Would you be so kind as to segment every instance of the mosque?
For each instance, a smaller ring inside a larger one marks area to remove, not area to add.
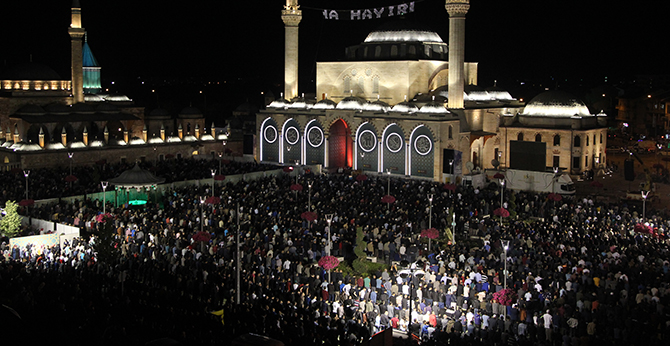
[[[31,62],[15,65],[0,73],[0,170],[37,168],[58,165],[69,159],[78,164],[89,164],[106,160],[110,162],[148,160],[156,160],[173,157],[190,157],[196,155],[210,155],[224,150],[222,144],[229,139],[225,129],[205,128],[205,118],[200,110],[189,106],[174,116],[161,109],[154,110],[145,115],[144,107],[135,106],[133,101],[125,95],[104,93],[101,86],[101,68],[88,43],[86,31],[82,25],[82,12],[79,0],[73,0],[71,10],[71,23],[68,29],[71,48],[71,78],[63,78],[48,66]],[[231,141],[226,148],[231,149],[242,142]]]
[[[470,6],[469,0],[445,0],[445,7],[450,20],[448,44],[436,33],[424,26],[401,18],[389,21],[367,35],[363,43],[346,48],[341,60],[318,62],[316,74],[316,101],[298,97],[298,31],[302,13],[297,0],[288,0],[281,14],[285,27],[285,81],[284,98],[276,100],[257,113],[257,159],[266,163],[318,165],[328,169],[347,168],[373,173],[383,173],[441,181],[450,181],[470,172],[497,167],[514,168],[529,158],[543,169],[559,169],[576,175],[606,164],[606,114],[592,114],[581,100],[561,91],[548,91],[537,96],[526,104],[514,98],[507,92],[496,87],[482,88],[477,86],[477,62],[464,62],[464,35],[466,15]],[[537,155],[526,155],[533,150]]]

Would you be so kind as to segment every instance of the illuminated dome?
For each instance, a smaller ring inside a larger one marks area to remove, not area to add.
[[[426,27],[425,25],[408,20],[404,16],[384,24],[370,33],[362,43],[358,45],[347,47],[345,55],[348,60],[371,60],[375,61],[428,59],[433,60],[448,60],[448,50],[447,45],[438,34]]]
[[[426,27],[418,23],[408,20],[400,19],[384,24],[368,35],[364,42],[366,43],[379,42],[427,42],[444,43],[440,36]]]
[[[287,100],[283,98],[281,98],[270,103],[267,107],[272,108],[287,108],[289,105],[290,107],[290,102]]]
[[[592,116],[587,106],[580,100],[568,93],[556,90],[554,91],[548,91],[541,94],[532,99],[524,108],[522,115],[531,116],[564,117],[573,117]]]
[[[337,103],[329,99],[324,99],[319,101],[311,108],[314,109],[322,110],[329,109],[333,109],[336,107]]]
[[[338,109],[349,110],[363,110],[364,105],[368,102],[358,97],[352,96],[345,98],[337,104],[336,108]]]
[[[429,114],[446,114],[450,113],[442,103],[435,101],[431,101],[420,108],[418,112],[420,113]]]
[[[380,100],[375,100],[377,101],[370,102],[366,104],[363,106],[363,110],[367,111],[376,112],[384,112],[384,113],[388,112],[391,108],[387,103]]]
[[[407,113],[415,113],[419,110],[417,106],[415,104],[405,101],[397,104],[393,106],[391,110],[392,112]]]

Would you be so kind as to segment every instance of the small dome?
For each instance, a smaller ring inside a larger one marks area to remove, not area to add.
[[[72,109],[68,106],[63,104],[55,103],[51,104],[46,107],[46,111],[50,114],[59,115],[65,115],[70,113]]]
[[[522,115],[558,117],[589,116],[591,115],[589,110],[583,102],[572,95],[562,91],[555,90],[542,93],[531,100],[524,108]]]
[[[93,114],[95,111],[93,107],[84,103],[77,103],[72,106],[71,111],[72,112],[82,114]]]
[[[46,114],[45,110],[41,107],[36,105],[25,105],[16,112],[17,115],[44,115]]]
[[[267,107],[272,108],[286,108],[290,106],[290,102],[287,100],[282,98],[274,101],[270,103]]]
[[[104,97],[106,101],[119,102],[129,102],[133,100],[127,96],[122,94],[116,93]]]
[[[397,104],[392,107],[391,112],[408,113],[415,113],[418,111],[418,107],[415,104],[405,101]]]
[[[420,108],[418,112],[420,113],[427,114],[446,114],[451,113],[445,108],[444,104],[440,103],[436,101],[431,101]]]
[[[336,108],[338,109],[349,110],[363,110],[364,107],[367,102],[361,98],[353,96],[350,96],[345,98],[337,104]]]
[[[387,103],[380,100],[375,100],[377,101],[370,102],[364,105],[363,109],[366,111],[377,112],[384,112],[384,113],[388,112],[391,108]]]
[[[49,81],[61,80],[61,78],[53,69],[43,64],[30,62],[28,63],[23,63],[12,66],[4,71],[0,76],[0,79],[9,80],[26,80]]]
[[[311,108],[314,109],[321,109],[319,110],[326,109],[332,109],[336,108],[337,104],[337,103],[329,99],[324,99],[319,101]]]
[[[311,108],[311,105],[307,103],[305,99],[296,97],[297,98],[292,99],[290,105],[288,105],[288,108],[297,109],[307,109]]]
[[[191,119],[195,118],[199,118],[203,117],[202,113],[198,108],[192,107],[186,107],[182,109],[178,115],[179,118],[187,118]]]
[[[87,94],[84,96],[85,102],[104,102],[105,100],[102,96],[95,94]]]

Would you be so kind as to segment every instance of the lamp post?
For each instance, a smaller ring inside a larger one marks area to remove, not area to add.
[[[429,204],[429,229],[433,228],[432,227],[432,208],[433,194],[429,194],[428,196]],[[429,249],[427,250],[431,251],[431,238],[429,238]]]
[[[72,152],[68,152],[68,156],[70,160],[69,159],[70,163],[69,166],[70,175],[72,175],[72,171],[73,157],[74,153]]]
[[[215,178],[214,180],[217,171],[215,170],[217,169],[211,169],[212,183],[212,197],[214,196],[215,180]]]
[[[101,185],[103,190],[103,214],[107,213],[106,212],[106,189],[108,186],[108,181],[101,181]]]
[[[504,192],[505,178],[500,178],[499,180],[501,188],[500,194],[501,198],[500,207],[501,209],[500,222],[501,226],[503,221],[502,212],[504,200]]]
[[[412,321],[411,316],[413,308],[414,286],[414,277],[421,278],[426,274],[422,269],[424,263],[420,260],[411,265],[407,260],[404,260],[399,264],[407,269],[402,270],[399,272],[400,276],[404,279],[409,279],[410,285],[410,299],[408,308],[408,317],[407,315],[408,323],[408,336],[411,340],[411,328]]]
[[[237,206],[237,221],[236,244],[236,302],[238,306],[240,303],[240,247],[240,231],[241,233],[240,224],[240,215],[242,208],[240,207],[238,201]]]
[[[326,255],[329,256],[331,255],[332,246],[331,229],[331,223],[333,219],[334,215],[335,214],[327,214],[326,217],[327,225],[328,223],[327,230],[327,234],[326,251]],[[332,270],[328,269],[328,282],[331,283],[331,271]]]
[[[30,170],[23,170],[23,173],[26,181],[25,186],[26,191],[25,192],[26,197],[25,198],[26,200],[30,199],[28,197],[28,179],[30,172]]]
[[[390,195],[390,179],[391,169],[389,168],[390,169],[386,169],[387,179],[387,195],[391,196]],[[388,209],[390,209],[390,203],[387,203]]]
[[[651,191],[646,191],[642,190],[641,193],[641,195],[643,199],[643,217],[642,215],[643,220],[646,219],[646,201],[648,196],[650,192]]]
[[[450,183],[454,183],[451,180],[453,180],[453,166],[454,160],[452,159],[449,160],[450,169]]]
[[[503,246],[504,252],[504,271],[503,275],[504,283],[504,287],[502,288],[506,289],[507,287],[506,283],[507,279],[507,252],[509,248],[509,240],[501,240],[501,245]],[[504,309],[504,315],[506,321],[506,306]]]
[[[222,160],[223,152],[219,152],[218,154],[219,160],[219,173],[223,172],[222,171]]]
[[[204,197],[200,197],[201,211],[200,220],[201,232],[203,231],[204,215],[204,205],[205,199]]]
[[[311,193],[312,181],[308,182],[308,200],[307,211],[310,212],[311,210]],[[311,222],[308,218],[308,229],[311,224]]]
[[[295,160],[296,169],[298,169],[298,171],[295,172],[295,176],[296,182],[294,183],[298,184],[299,169],[299,160]]]

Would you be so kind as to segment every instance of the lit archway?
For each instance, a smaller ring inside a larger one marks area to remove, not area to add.
[[[353,142],[350,129],[346,123],[341,118],[332,124],[329,132],[328,151],[328,167],[335,168],[345,167],[347,168],[352,167],[353,161]]]

